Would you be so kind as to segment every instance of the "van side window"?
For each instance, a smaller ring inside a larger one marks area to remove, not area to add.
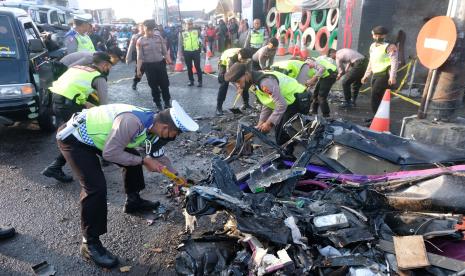
[[[58,15],[56,11],[52,11],[50,14],[50,22],[51,20],[50,24],[54,25],[58,25],[59,23]]]

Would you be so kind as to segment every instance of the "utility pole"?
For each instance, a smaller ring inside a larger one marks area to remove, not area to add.
[[[449,0],[448,16],[454,21],[458,34],[455,46],[449,58],[442,66],[437,69],[437,81],[434,77],[430,85],[432,85],[434,90],[430,103],[427,103],[426,118],[432,119],[436,119],[444,121],[452,121],[457,118],[456,111],[461,105],[464,93],[465,77],[465,5],[465,1],[459,0]]]
[[[159,24],[159,9],[158,0],[154,0],[155,14],[155,19],[157,24]]]
[[[165,25],[168,25],[169,17],[168,11],[168,7],[167,0],[164,0],[164,9]]]

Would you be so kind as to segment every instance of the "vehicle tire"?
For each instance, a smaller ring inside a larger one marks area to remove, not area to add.
[[[272,27],[276,26],[277,17],[279,16],[279,15],[276,8],[274,7],[269,10],[269,11],[266,18],[266,22],[267,26],[271,28]]]
[[[307,10],[308,11],[302,12],[302,16],[301,21],[299,24],[299,29],[303,32],[310,26],[311,18],[311,11]]]
[[[41,94],[39,100],[39,109],[38,116],[37,118],[40,129],[46,132],[52,132],[56,130],[57,128],[57,122],[56,117],[53,112],[52,108],[51,93],[45,90],[44,90],[39,94]]]
[[[337,8],[331,8],[333,9],[329,9],[328,14],[327,12],[326,24],[328,31],[331,32],[335,29],[336,29],[339,21],[340,13],[339,9]]]
[[[323,27],[317,32],[316,37],[315,50],[316,50],[322,54],[326,54],[327,53],[330,46],[329,47],[329,42],[330,34],[326,27]]]

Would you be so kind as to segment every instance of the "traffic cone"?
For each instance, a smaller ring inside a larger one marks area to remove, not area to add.
[[[182,56],[180,51],[178,51],[175,65],[175,70],[176,72],[180,72],[184,71],[184,63],[182,59]]]
[[[308,52],[307,48],[306,48],[303,40],[302,39],[300,51],[300,55],[304,60],[308,58]]]
[[[286,53],[286,51],[283,44],[283,40],[280,36],[279,41],[279,43],[276,55],[279,56],[284,56]]]
[[[213,73],[213,69],[211,63],[210,64],[208,53],[206,55],[206,59],[204,67],[203,72],[210,74]]]
[[[295,45],[293,39],[289,39],[289,42],[288,49],[287,49],[289,54],[293,55],[294,53]]]
[[[293,51],[292,53],[293,57],[296,57],[301,55],[301,51],[300,46],[301,48],[301,44],[300,42],[296,40],[295,46]]]
[[[207,51],[206,56],[209,58],[213,57],[213,54],[208,44],[207,46]]]
[[[386,91],[375,115],[370,126],[370,129],[375,131],[382,132],[389,132],[390,128],[390,89],[387,89]]]
[[[192,65],[192,70],[193,74],[196,74],[197,72],[195,66],[196,65]]]

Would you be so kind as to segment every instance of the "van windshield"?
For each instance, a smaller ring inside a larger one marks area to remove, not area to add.
[[[10,19],[9,17],[0,15],[0,58],[18,58],[18,49],[16,40]]]

